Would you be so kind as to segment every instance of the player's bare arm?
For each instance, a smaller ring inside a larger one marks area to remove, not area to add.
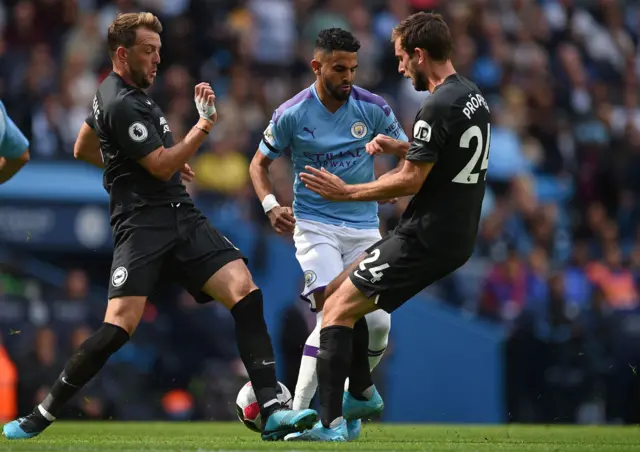
[[[13,177],[30,159],[29,151],[27,148],[18,158],[14,159],[8,159],[0,156],[0,184],[4,183]]]
[[[161,147],[139,160],[140,164],[155,177],[164,181],[169,181],[176,172],[185,170],[187,161],[190,160],[205,140],[213,125],[217,119],[217,113],[214,106],[215,96],[211,86],[207,83],[200,83],[195,88],[195,94],[194,98],[200,117],[197,124],[193,127],[182,141],[169,149]]]
[[[87,123],[83,123],[74,146],[74,156],[76,159],[84,161],[102,169],[104,168],[104,163],[101,152],[99,138],[94,129],[90,127]],[[185,164],[181,171],[181,179],[187,182],[191,182],[196,175],[188,164]]]
[[[99,138],[95,131],[86,123],[83,123],[74,146],[74,156],[76,159],[84,161],[93,165],[99,168],[104,168],[104,163],[102,157]]]
[[[326,199],[336,201],[366,201],[385,200],[390,198],[414,195],[419,191],[434,164],[429,162],[405,161],[400,171],[387,177],[369,183],[352,185],[347,184],[337,176],[323,169],[319,170],[309,166],[305,168],[309,173],[301,173],[300,177],[307,188],[317,193]]]
[[[384,154],[390,154],[402,159],[404,159],[410,147],[410,142],[395,139],[383,134],[379,134],[372,140],[366,144],[365,148],[367,153],[371,155]]]
[[[269,176],[269,168],[273,160],[264,155],[258,149],[251,162],[249,172],[257,196],[261,201],[266,214],[270,221],[273,228],[279,234],[294,232],[295,223],[295,219],[291,208],[280,206],[272,195],[273,189]]]

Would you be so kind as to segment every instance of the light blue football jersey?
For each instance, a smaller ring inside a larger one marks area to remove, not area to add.
[[[283,155],[286,148],[290,149],[295,174],[293,210],[296,218],[361,229],[373,229],[379,226],[377,202],[338,202],[328,201],[305,187],[298,176],[307,165],[325,169],[335,174],[349,184],[367,183],[374,180],[374,158],[365,152],[365,145],[377,135],[383,134],[399,140],[409,141],[391,109],[381,97],[354,85],[349,99],[334,113],[329,112],[319,99],[314,83],[276,109],[259,145],[259,150],[268,158],[275,159]]]
[[[26,151],[29,146],[29,142],[26,138],[7,114],[3,103],[0,100],[0,157],[5,157],[10,159],[14,159],[19,157]]]

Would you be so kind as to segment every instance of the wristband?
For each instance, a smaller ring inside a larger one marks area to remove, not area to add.
[[[263,199],[262,203],[262,207],[266,215],[269,211],[276,207],[279,207],[280,205],[273,194],[269,194]]]
[[[196,125],[196,126],[193,127],[201,131],[207,135],[210,133],[205,129]]]

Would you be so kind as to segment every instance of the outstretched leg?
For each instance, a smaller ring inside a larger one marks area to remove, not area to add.
[[[288,433],[302,430],[311,426],[317,418],[317,414],[314,410],[285,411],[277,396],[277,382],[275,370],[275,359],[271,341],[264,318],[262,293],[253,281],[248,269],[243,261],[239,259],[230,262],[217,271],[205,284],[203,291],[226,306],[233,316],[236,324],[236,338],[241,358],[248,372],[257,400],[260,405],[264,439],[280,439]]]
[[[91,336],[84,341],[67,362],[62,372],[53,385],[51,391],[39,405],[28,415],[4,426],[3,433],[8,439],[27,439],[37,436],[54,421],[65,404],[85,386],[103,367],[111,355],[117,351],[127,342],[137,326],[143,313],[146,297],[124,297],[109,300],[104,322],[100,328]]]

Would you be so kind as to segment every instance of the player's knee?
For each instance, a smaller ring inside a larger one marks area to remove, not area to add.
[[[109,300],[104,320],[105,323],[115,325],[126,331],[129,335],[133,334],[139,323],[143,313],[146,301],[146,297],[122,297]]]
[[[255,283],[249,271],[245,266],[243,271],[239,271],[228,282],[226,298],[230,304],[234,305],[245,298],[258,289],[258,287]]]
[[[345,298],[340,297],[340,293],[337,293],[325,300],[323,311],[323,326],[338,325],[352,326],[357,319],[350,313],[349,306]]]
[[[223,304],[227,309],[231,309],[235,304],[244,299],[250,294],[258,289],[244,261],[238,259],[227,264],[215,273],[205,284],[202,290],[216,300]]]

